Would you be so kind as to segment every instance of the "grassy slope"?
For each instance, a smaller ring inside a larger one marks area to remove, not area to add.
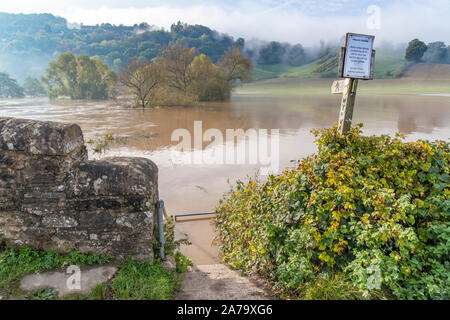
[[[313,73],[312,71],[320,65],[317,60],[312,62],[298,67],[293,67],[285,64],[269,65],[256,65],[253,72],[254,79],[258,80],[282,77],[305,78],[318,78],[335,77],[337,74],[337,67],[332,70],[332,72],[322,73]],[[389,71],[393,73],[401,67],[405,62],[403,58],[389,56],[381,53],[377,53],[375,63],[375,78],[386,78],[386,72]]]
[[[390,72],[393,74],[397,70],[401,68],[406,62],[403,58],[389,56],[381,53],[377,53],[375,58],[374,77],[375,78],[390,78],[386,76],[386,72]]]
[[[235,94],[250,94],[254,96],[278,96],[287,97],[314,96],[327,97],[331,96],[330,89],[333,79],[317,79],[295,78],[279,78],[275,79],[268,79],[254,82],[235,89]],[[387,95],[392,94],[396,95],[401,94],[441,94],[450,92],[450,80],[422,80],[404,78],[400,79],[381,79],[370,81],[360,81],[358,88],[358,95]]]

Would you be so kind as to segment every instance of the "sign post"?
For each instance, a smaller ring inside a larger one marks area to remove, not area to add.
[[[344,85],[343,92],[340,109],[338,125],[338,129],[339,133],[343,134],[349,131],[351,125],[356,94],[357,87],[358,83],[358,79],[350,78],[344,79]]]
[[[351,125],[358,81],[358,79],[369,80],[373,79],[375,52],[373,49],[374,36],[350,33],[346,34],[346,43],[345,47],[341,48],[339,66],[339,75],[345,80],[340,80],[334,81],[331,89],[332,93],[337,94],[342,93],[342,97],[338,125],[338,129],[339,133],[344,134],[350,129]]]

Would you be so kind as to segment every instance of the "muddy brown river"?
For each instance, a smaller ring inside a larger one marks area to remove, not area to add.
[[[317,90],[296,90],[295,84],[286,96],[270,89],[270,82],[256,83],[235,92],[228,103],[208,103],[193,107],[172,107],[149,109],[136,109],[122,106],[112,102],[93,101],[73,102],[60,101],[51,103],[45,98],[0,100],[0,116],[79,123],[84,133],[85,140],[98,140],[107,132],[118,138],[102,156],[138,156],[152,159],[159,166],[159,191],[169,215],[213,211],[223,193],[229,188],[227,183],[249,175],[254,175],[263,165],[251,162],[247,157],[244,161],[224,164],[189,161],[199,149],[208,150],[209,141],[195,145],[194,121],[201,121],[202,133],[214,128],[225,137],[228,129],[267,129],[269,139],[275,136],[274,130],[278,129],[278,151],[271,147],[270,151],[276,151],[280,171],[294,160],[315,152],[314,136],[310,133],[310,129],[328,127],[337,122],[339,109],[340,96],[329,93],[330,80],[315,80],[308,84]],[[357,96],[353,123],[363,123],[365,135],[401,132],[409,142],[418,139],[447,140],[450,136],[450,86],[438,92],[420,92],[420,82],[416,82],[414,89],[409,93],[403,88],[397,93],[391,87],[388,94],[379,94],[375,91],[363,90]],[[213,231],[208,220],[177,223],[177,234],[187,233],[193,245],[182,249],[197,264],[218,263],[217,249],[212,243]],[[174,146],[179,142],[170,140],[176,129],[183,129],[192,136],[191,147],[174,157]],[[380,80],[369,85],[367,81],[362,86],[389,86],[393,83]],[[90,149],[90,157],[95,158],[101,157]],[[217,141],[216,149],[226,141]],[[240,148],[237,142],[229,148]]]

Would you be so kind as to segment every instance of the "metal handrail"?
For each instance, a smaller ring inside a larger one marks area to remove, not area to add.
[[[165,258],[164,246],[166,242],[165,240],[164,231],[164,222],[163,217],[164,213],[164,202],[163,200],[159,200],[156,202],[157,214],[158,229],[159,237],[160,255],[161,259]]]
[[[180,214],[172,215],[174,218],[175,222],[177,222],[177,218],[180,217],[196,216],[209,215],[213,215],[217,213],[215,212],[207,212],[205,213],[194,213],[184,214]],[[194,220],[190,220],[188,221],[192,221]]]

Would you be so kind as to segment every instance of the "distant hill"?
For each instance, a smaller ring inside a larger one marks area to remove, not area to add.
[[[81,24],[70,24],[66,19],[49,14],[12,14],[0,12],[0,72],[6,72],[21,83],[27,76],[38,77],[44,74],[49,62],[57,58],[60,53],[70,51],[76,55],[85,54],[98,57],[116,71],[120,71],[131,59],[138,58],[152,59],[160,54],[169,43],[176,43],[196,48],[199,53],[204,53],[216,62],[230,46],[237,45],[243,49],[243,53],[251,57],[255,65],[253,72],[255,80],[284,77],[305,78],[337,78],[338,47],[325,46],[319,50],[312,48],[305,48],[300,44],[291,45],[287,43],[256,41],[255,45],[248,45],[243,38],[236,39],[202,25],[190,25],[180,22],[172,24],[169,31],[144,23],[131,26],[104,24],[89,26]],[[442,78],[449,79],[449,65],[417,65],[411,68],[402,57],[403,53],[391,53],[395,51],[377,51],[375,65],[375,78],[413,77]],[[433,53],[427,58],[434,59]]]
[[[15,78],[21,81],[28,76],[38,76],[43,75],[49,62],[55,59],[62,52],[70,51],[76,54],[86,54],[90,56],[97,56],[115,70],[119,70],[133,58],[142,58],[151,59],[157,56],[169,42],[173,42],[192,47],[196,47],[199,52],[207,55],[214,61],[218,60],[228,48],[234,44],[243,45],[242,38],[237,42],[231,37],[201,25],[190,25],[178,22],[172,25],[170,30],[162,30],[145,23],[137,24],[130,26],[104,24],[92,26],[69,24],[66,19],[48,14],[18,14],[0,13],[0,72],[6,72]]]

